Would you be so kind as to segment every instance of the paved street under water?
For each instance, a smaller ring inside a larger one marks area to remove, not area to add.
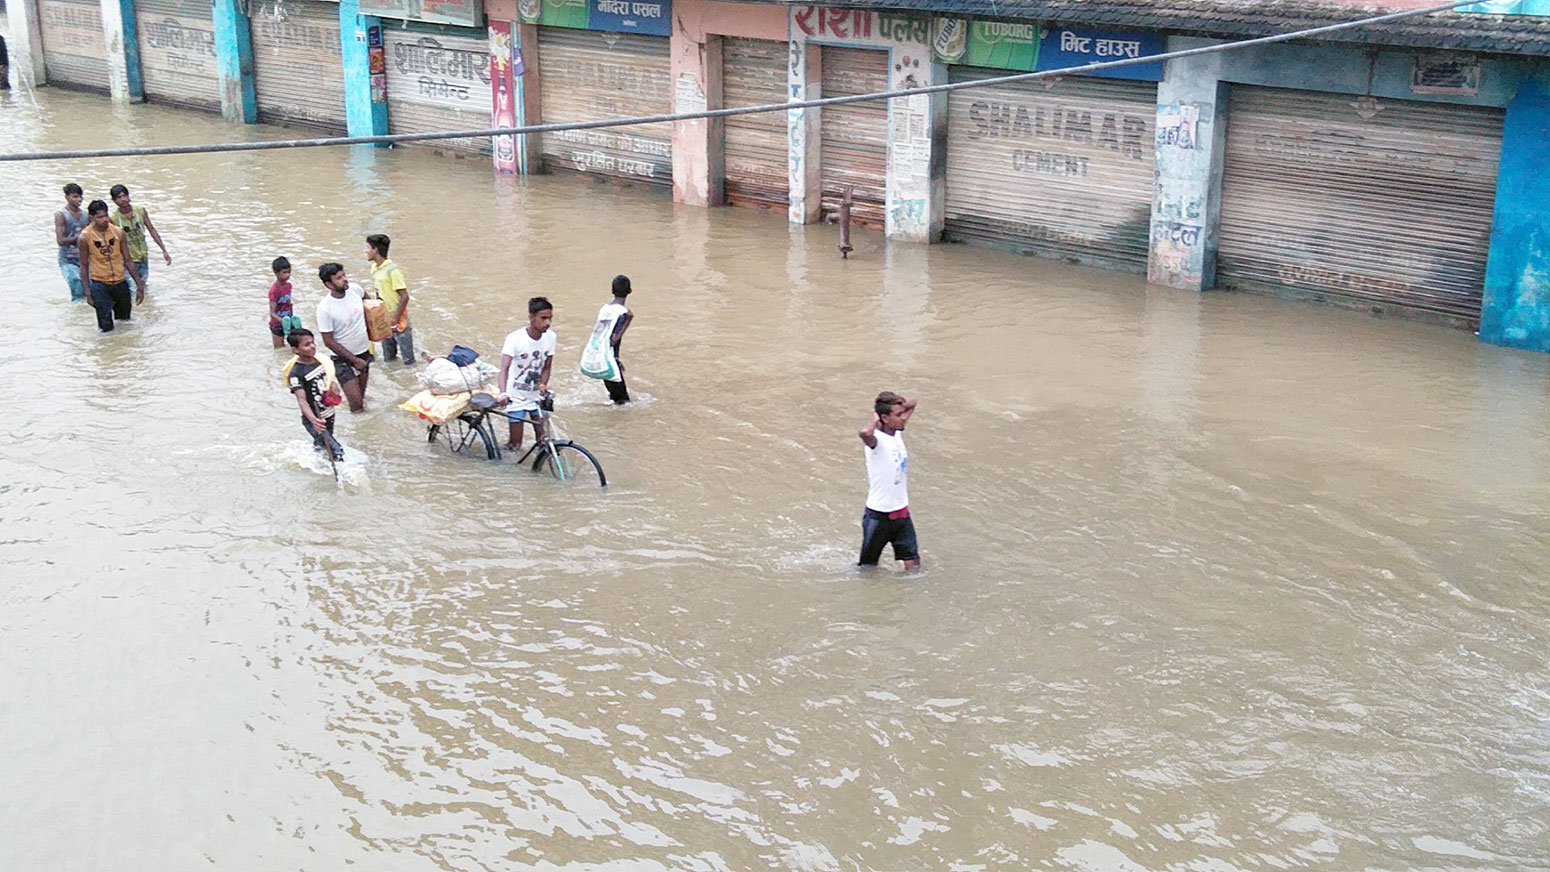
[[[860,231],[850,262],[838,259],[834,227],[789,227],[778,214],[676,207],[666,197],[563,177],[495,178],[488,165],[411,150],[315,150],[0,166],[6,435],[0,445],[0,868],[22,870],[908,870],[1546,869],[1550,843],[1550,459],[1549,358],[1477,344],[1470,333],[1258,297],[1172,292],[1138,279],[968,247],[889,244]],[[283,253],[296,264],[297,312],[313,326],[318,262],[340,259],[360,279],[366,233],[388,232],[411,284],[417,341],[437,354],[460,342],[493,357],[535,293],[556,301],[555,383],[563,425],[606,465],[608,491],[571,489],[514,467],[452,456],[397,406],[414,379],[389,365],[372,372],[367,413],[342,417],[343,486],[310,451],[265,328],[269,260]],[[151,299],[124,329],[99,337],[87,307],[68,303],[49,228],[67,180],[98,196],[123,181],[169,241],[175,265],[153,261]],[[44,89],[0,98],[0,151],[290,137],[292,132]],[[853,568],[865,484],[857,430],[879,388],[920,396],[907,436],[924,573]],[[623,346],[637,403],[617,409],[575,363],[614,273],[634,278],[636,320]]]

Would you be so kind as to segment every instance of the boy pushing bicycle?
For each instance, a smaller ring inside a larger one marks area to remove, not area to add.
[[[520,451],[523,438],[522,426],[525,420],[534,430],[535,442],[543,439],[543,423],[536,415],[524,416],[519,413],[537,412],[548,388],[557,338],[551,328],[553,313],[552,305],[545,297],[539,296],[528,300],[528,324],[508,335],[503,343],[499,379],[503,392],[501,400],[510,402],[504,407],[509,423],[509,438],[506,450]]]

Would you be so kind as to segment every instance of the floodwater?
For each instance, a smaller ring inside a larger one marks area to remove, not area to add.
[[[19,870],[918,870],[1545,869],[1550,852],[1550,588],[1550,444],[1546,357],[1478,345],[1470,333],[1260,298],[1151,289],[1138,279],[957,246],[887,245],[863,232],[850,262],[838,259],[834,227],[793,228],[768,213],[676,207],[665,197],[568,178],[496,179],[485,164],[410,150],[315,150],[0,167],[7,419],[0,455],[0,868]],[[385,230],[412,283],[418,341],[439,353],[460,342],[494,356],[535,292],[555,300],[559,355],[554,377],[564,426],[606,464],[607,491],[568,488],[515,467],[449,455],[396,405],[414,380],[389,365],[372,373],[368,410],[339,424],[350,453],[340,487],[308,447],[265,329],[267,262],[282,253],[297,264],[298,311],[312,324],[316,263],[337,258],[363,276],[362,236]],[[122,180],[150,210],[176,260],[153,268],[152,298],[123,330],[99,337],[86,307],[69,304],[55,265],[49,217],[70,179],[97,195]],[[287,132],[50,90],[0,99],[0,151],[281,137]],[[908,436],[924,573],[853,569],[865,473],[855,431],[882,387],[920,396]],[[624,345],[636,404],[618,410],[574,366],[609,278],[632,275],[637,320]]]

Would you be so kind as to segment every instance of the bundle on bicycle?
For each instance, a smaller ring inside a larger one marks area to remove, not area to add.
[[[536,409],[510,410],[510,399],[491,383],[496,369],[478,361],[476,353],[458,346],[453,355],[433,361],[420,376],[424,389],[401,406],[427,422],[427,442],[443,441],[453,454],[499,461],[504,455],[495,427],[497,421],[532,424],[539,437],[515,462],[519,465],[530,465],[533,472],[546,472],[559,482],[607,485],[606,475],[594,454],[562,434],[553,415],[553,394],[545,391]]]

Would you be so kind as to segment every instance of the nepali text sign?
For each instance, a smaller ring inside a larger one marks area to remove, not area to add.
[[[1156,55],[1164,51],[1163,36],[1158,33],[1109,31],[1075,27],[1052,27],[1045,32],[1038,51],[1036,70],[1056,70],[1082,66],[1090,63],[1115,61]],[[1083,75],[1150,81],[1161,81],[1163,70],[1162,61],[1155,61],[1111,69],[1088,72]]]
[[[482,20],[482,0],[358,0],[360,14],[403,20],[410,20],[466,26],[477,26]]]
[[[536,11],[536,20],[532,19],[534,3],[524,2],[519,4],[519,12],[525,21],[542,25],[606,31],[637,33],[669,37],[671,31],[670,0],[542,0]]]

